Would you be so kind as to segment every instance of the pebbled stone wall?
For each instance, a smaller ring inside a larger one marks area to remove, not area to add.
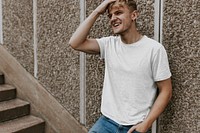
[[[173,76],[172,75],[173,85],[173,96],[171,102],[161,118],[160,125],[160,133],[185,133],[187,132],[196,133],[200,132],[200,109],[200,90],[199,92],[200,84],[200,30],[200,1],[195,1],[193,0],[189,1],[185,0],[177,1],[169,0],[165,0],[164,7],[164,19],[163,26],[164,24],[163,33],[163,43],[167,50],[169,58],[170,65]]]
[[[32,12],[33,8],[32,9],[33,5],[31,0],[2,0],[2,5],[3,33],[3,42],[5,47],[22,65],[27,70],[33,75],[34,68],[33,47],[33,20],[33,16]]]
[[[37,18],[38,50],[38,79],[45,87],[78,121],[79,119],[79,92],[80,94],[79,87],[79,52],[72,50],[68,44],[68,42],[72,34],[79,24],[80,23],[79,18],[79,0],[38,0],[37,5]]]

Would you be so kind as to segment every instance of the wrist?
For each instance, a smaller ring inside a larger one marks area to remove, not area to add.
[[[91,13],[94,14],[96,16],[98,16],[102,14],[100,11],[96,10],[95,10]]]
[[[100,15],[100,13],[98,11],[94,10],[89,16],[88,18],[90,18],[94,20],[96,20]]]
[[[146,119],[146,120],[142,122],[146,125],[146,126],[148,129],[152,126],[153,122]]]

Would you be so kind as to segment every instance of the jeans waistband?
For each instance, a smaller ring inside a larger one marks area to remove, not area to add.
[[[103,115],[101,117],[105,119],[113,124],[117,126],[122,126],[128,128],[130,128],[134,125],[121,125],[109,118]]]

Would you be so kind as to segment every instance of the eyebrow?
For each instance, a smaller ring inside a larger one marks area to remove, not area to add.
[[[124,11],[120,9],[118,9],[112,13],[109,12],[107,15],[110,19],[112,16],[112,14],[121,13],[125,12]]]

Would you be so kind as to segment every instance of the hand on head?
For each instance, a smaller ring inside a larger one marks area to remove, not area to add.
[[[105,0],[94,10],[100,14],[106,13],[105,12],[107,9],[108,5],[112,3],[118,1],[116,0]]]

